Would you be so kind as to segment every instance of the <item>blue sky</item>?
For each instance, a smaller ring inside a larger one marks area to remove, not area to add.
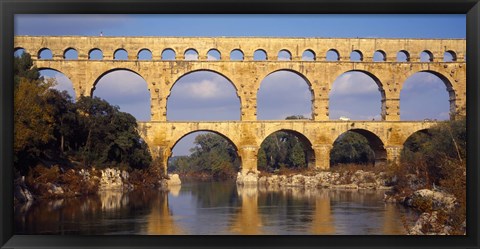
[[[261,36],[284,37],[346,37],[411,38],[466,38],[466,22],[465,15],[15,15],[15,35],[74,35],[97,36],[102,32],[104,36]],[[220,75],[206,72],[199,72],[184,76],[175,84],[168,102],[167,120],[239,120],[240,116],[239,101],[232,85]],[[287,116],[300,114],[310,118],[311,112],[311,96],[307,84],[296,74],[281,71],[270,75],[263,80],[257,96],[258,106],[258,119],[283,119]],[[347,73],[336,79],[330,94],[330,119],[337,119],[341,116],[347,116],[354,120],[380,120],[380,94],[373,80],[362,73]],[[401,94],[401,120],[448,119],[449,103],[445,86],[436,76],[426,73],[418,73],[409,78]],[[149,105],[149,93],[142,78],[132,73],[117,71],[104,76],[97,85],[94,95],[105,99],[141,120],[148,120],[150,115]],[[179,142],[173,151],[174,155],[188,154],[195,134],[191,134]],[[58,88],[72,92],[71,83],[64,75],[51,71],[42,72],[46,77],[56,77],[59,84]]]

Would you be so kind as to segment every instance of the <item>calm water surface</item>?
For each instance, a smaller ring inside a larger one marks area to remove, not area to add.
[[[372,190],[304,190],[300,189],[278,190],[271,190],[251,188],[237,188],[234,182],[210,182],[208,183],[184,183],[181,187],[173,188],[169,192],[153,191],[135,191],[127,193],[115,192],[105,192],[95,196],[36,202],[29,206],[18,206],[15,210],[15,226],[16,234],[100,234],[104,235],[121,234],[146,234],[150,235],[171,234],[280,234],[284,235],[309,234],[334,234],[349,235],[372,234],[406,234],[401,219],[414,220],[415,214],[396,204],[387,204],[383,202],[384,191]]]

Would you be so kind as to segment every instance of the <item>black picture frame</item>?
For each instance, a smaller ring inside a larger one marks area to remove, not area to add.
[[[317,248],[479,248],[478,210],[479,204],[479,183],[480,177],[478,167],[480,155],[478,145],[479,139],[479,88],[480,8],[479,0],[389,0],[250,0],[245,1],[231,0],[111,0],[0,0],[1,30],[0,52],[2,56],[0,67],[1,85],[0,83],[1,136],[0,158],[1,162],[0,185],[0,242],[1,248],[191,248],[302,248],[306,247]],[[46,14],[129,14],[197,14],[201,13],[210,14],[220,13],[225,14],[249,13],[254,14],[318,14],[322,13],[365,14],[381,13],[388,14],[467,14],[467,132],[468,136],[467,171],[467,236],[387,236],[383,235],[363,236],[107,236],[13,235],[13,83],[13,38],[14,14]]]

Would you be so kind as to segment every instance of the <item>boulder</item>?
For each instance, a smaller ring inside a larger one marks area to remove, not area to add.
[[[167,183],[168,186],[174,186],[181,185],[181,181],[178,174],[168,174],[168,178]]]
[[[408,198],[406,198],[405,203],[407,206],[411,206],[416,207],[422,203],[431,202],[433,210],[446,209],[453,209],[455,205],[456,201],[455,197],[451,195],[437,191],[435,191],[428,189],[421,189],[416,191]]]
[[[236,182],[238,185],[251,186],[257,186],[258,182],[258,178],[259,178],[257,173],[249,172],[245,175],[243,175],[240,171],[237,175],[237,179]]]

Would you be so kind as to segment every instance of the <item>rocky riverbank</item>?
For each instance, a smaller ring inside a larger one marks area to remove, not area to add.
[[[148,188],[157,188],[166,190],[172,186],[177,186],[181,185],[181,180],[177,174],[170,174],[166,177],[160,179],[152,177],[149,172],[137,171],[130,172],[113,168],[109,168],[98,170],[94,168],[86,170],[82,169],[78,170],[70,169],[64,172],[54,168],[52,169],[43,169],[35,175],[27,177],[22,176],[15,180],[14,189],[14,203],[22,203],[31,202],[37,199],[49,199],[73,197],[108,191],[131,191],[135,189]]]
[[[387,190],[392,189],[393,183],[391,178],[385,172],[376,173],[362,170],[358,170],[352,173],[347,171],[343,172],[329,172],[327,171],[311,172],[307,175],[300,174],[284,175],[262,175],[258,173],[249,172],[245,176],[240,172],[238,173],[236,183],[241,186],[259,186],[282,187],[318,188],[355,189],[376,189]]]

